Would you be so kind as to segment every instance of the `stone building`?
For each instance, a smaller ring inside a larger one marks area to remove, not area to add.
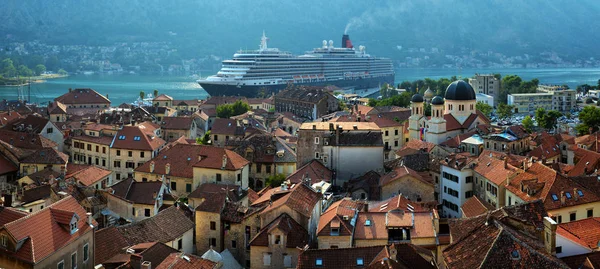
[[[304,118],[312,120],[319,118],[324,115],[339,110],[339,104],[337,99],[330,93],[322,87],[294,86],[287,86],[289,87],[277,93],[274,98],[275,108],[276,112],[291,112],[295,115]]]

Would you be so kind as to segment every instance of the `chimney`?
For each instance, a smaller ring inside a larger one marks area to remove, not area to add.
[[[564,191],[561,191],[560,193],[560,197],[561,205],[565,205],[566,201],[566,197],[565,196]]]
[[[225,153],[222,158],[222,166],[221,168],[222,170],[225,169],[225,168],[227,164],[227,157]]]
[[[155,190],[153,193],[153,199],[156,199],[157,197],[157,193]]]
[[[153,161],[151,161],[150,164],[150,173],[153,173],[154,171],[155,166],[155,162]]]
[[[86,213],[87,219],[87,224],[91,227],[93,227],[93,221],[92,214],[89,212]]]
[[[573,191],[573,196],[576,202],[577,200],[578,202],[578,197],[579,197],[577,193],[578,189],[576,188],[574,188]]]
[[[390,257],[388,257],[392,260],[397,261],[397,254],[398,254],[397,252],[396,245],[392,244],[389,248]]]
[[[167,163],[165,166],[165,174],[168,174],[166,175],[170,174],[170,170],[171,166],[170,163]]]
[[[553,220],[550,217],[546,216],[543,221],[544,225],[544,243],[546,251],[553,256],[556,255],[556,235],[557,223]]]
[[[151,269],[151,262],[149,261],[144,261],[143,263],[142,261],[141,268],[142,269]]]

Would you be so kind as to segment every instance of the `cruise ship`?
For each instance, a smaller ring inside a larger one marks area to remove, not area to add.
[[[332,39],[328,42],[323,39],[322,46],[302,55],[296,55],[267,46],[268,39],[263,31],[260,45],[258,50],[241,50],[234,54],[232,59],[222,61],[222,69],[215,75],[196,81],[212,96],[237,96],[256,97],[259,93],[268,94],[273,93],[285,88],[289,85],[326,86],[332,85],[344,89],[353,89],[357,90],[377,88],[386,83],[394,85],[394,71],[391,59],[373,57],[366,53],[365,46],[354,48],[348,35],[343,35],[342,42],[342,47],[334,47]]]

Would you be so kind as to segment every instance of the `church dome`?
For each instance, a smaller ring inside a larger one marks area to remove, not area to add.
[[[440,96],[436,96],[432,99],[431,104],[434,105],[443,105],[444,103],[444,99]]]
[[[446,100],[476,100],[476,95],[474,90],[470,84],[462,80],[458,80],[450,84],[446,90],[445,97]]]
[[[411,99],[411,102],[416,103],[420,103],[424,101],[423,96],[421,96],[421,95],[417,93],[418,94],[414,94]]]
[[[429,88],[425,91],[424,96],[425,99],[430,99],[434,97],[435,94],[434,91],[433,91]]]

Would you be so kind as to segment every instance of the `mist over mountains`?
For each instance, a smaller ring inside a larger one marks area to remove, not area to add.
[[[302,1],[272,0],[250,1],[234,0],[212,1],[182,0],[115,0],[97,1],[75,0],[3,0],[0,12],[0,43],[37,40],[51,44],[69,44],[104,45],[118,42],[165,41],[175,44],[182,56],[195,57],[208,54],[227,57],[240,48],[257,49],[263,29],[270,38],[269,46],[298,53],[320,46],[322,40],[334,40],[335,45],[339,47],[342,33],[347,31],[355,45],[365,45],[369,53],[401,60],[408,48],[437,48],[444,54],[468,54],[474,51],[488,51],[499,52],[509,56],[526,54],[537,55],[542,52],[556,52],[560,57],[585,58],[594,57],[600,52],[596,42],[600,36],[600,20],[595,19],[600,12],[600,2],[593,0],[568,1],[564,0],[498,0],[478,1],[456,0],[452,1],[426,0],[348,1],[331,0],[327,1],[306,0]]]

